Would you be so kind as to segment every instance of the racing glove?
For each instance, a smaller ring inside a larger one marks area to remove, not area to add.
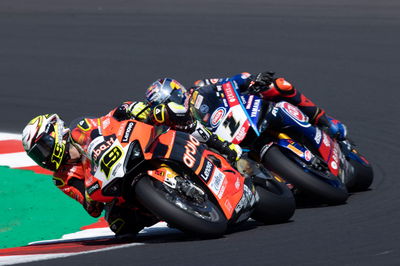
[[[215,149],[223,155],[226,155],[227,159],[231,162],[235,162],[235,161],[239,160],[242,154],[242,150],[240,146],[223,140],[223,139],[214,134],[212,134],[209,139],[206,143],[208,146]]]
[[[263,72],[258,74],[255,76],[253,76],[249,79],[251,79],[250,84],[248,90],[250,94],[257,94],[263,91],[268,89],[269,87],[273,82],[275,73],[273,72]]]
[[[85,201],[84,199],[83,205],[84,209],[88,212],[88,214],[95,218],[99,217],[101,214],[104,208],[104,203],[96,201],[95,201],[89,196],[87,192],[85,192]]]
[[[114,118],[118,120],[119,121],[121,121],[129,119],[136,119],[141,121],[145,121],[149,117],[150,111],[150,109],[148,105],[143,102],[132,102],[128,101],[123,103],[119,106],[116,109],[113,114]]]
[[[127,109],[128,114],[132,117],[139,120],[146,120],[149,116],[151,111],[150,110],[149,106],[143,102],[133,102],[132,105],[131,103]]]
[[[190,129],[185,131],[192,134],[195,138],[201,142],[206,143],[210,147],[215,149],[222,154],[227,156],[230,161],[235,161],[239,160],[242,154],[242,150],[240,146],[226,141],[214,134],[203,125],[199,121],[195,120]]]

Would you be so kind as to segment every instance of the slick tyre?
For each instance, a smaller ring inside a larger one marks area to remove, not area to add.
[[[294,213],[296,208],[296,204],[295,199],[290,189],[283,183],[271,178],[272,179],[267,179],[260,182],[255,182],[255,187],[258,194],[260,198],[253,213],[252,212],[251,218],[263,223],[268,224],[273,224],[286,222],[292,217]]]
[[[215,204],[208,199],[204,202],[200,204],[189,201],[183,196],[173,190],[173,192],[167,190],[161,182],[146,175],[139,180],[135,186],[135,190],[136,196],[140,203],[156,216],[174,227],[179,229],[185,232],[197,235],[201,237],[217,237],[222,235],[225,233],[227,226],[227,220],[222,212]]]
[[[317,200],[329,204],[341,204],[345,203],[349,195],[345,187],[336,188],[319,179],[318,177],[313,174],[306,172],[298,165],[293,161],[284,155],[277,146],[271,146],[262,159],[263,165],[268,169],[286,180],[302,191],[313,196]]]
[[[347,189],[352,192],[358,192],[368,190],[373,181],[373,169],[371,165],[369,164],[363,164],[355,160],[351,159],[350,158],[349,162],[354,168],[354,184],[353,184]]]

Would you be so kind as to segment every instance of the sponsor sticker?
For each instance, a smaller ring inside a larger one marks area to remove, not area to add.
[[[198,94],[198,95],[195,102],[194,107],[197,109],[199,109],[204,99],[204,97],[202,95]]]
[[[135,122],[128,122],[127,126],[126,124],[124,135],[123,133],[122,143],[128,143],[134,127],[135,126]]]
[[[206,160],[206,162],[204,168],[200,174],[200,176],[207,184],[207,182],[212,174],[214,166],[213,165],[209,160]]]
[[[190,97],[190,102],[193,106],[194,105],[196,98],[197,100],[197,95],[199,94],[198,91],[194,91],[192,95],[192,97]]]
[[[234,91],[234,89],[231,83],[232,82],[229,82],[222,85],[223,90],[230,107],[232,107],[239,104],[239,102]]]
[[[204,113],[208,113],[209,112],[209,108],[208,105],[204,104],[203,103],[200,107],[200,112],[206,114]]]
[[[240,187],[240,180],[238,176],[235,183],[235,187],[238,191]]]
[[[254,95],[250,95],[248,98],[248,101],[245,108],[249,110],[251,107],[254,97]]]
[[[315,143],[319,145],[321,141],[322,133],[321,135],[321,130],[317,128],[316,129],[316,133],[314,139],[315,142],[317,142]]]
[[[224,174],[217,168],[215,168],[215,169],[210,182],[208,186],[215,195],[219,195],[220,192],[225,179],[225,174]]]
[[[324,132],[323,137],[323,143],[326,147],[330,147],[330,142],[326,134]]]
[[[231,202],[230,203],[229,199],[227,199],[224,204],[228,211],[228,212],[232,212],[233,208]]]
[[[256,99],[258,100],[255,100],[253,106],[251,110],[251,117],[254,118],[252,117],[257,117],[257,113],[258,115],[261,100],[260,99]]]
[[[210,118],[210,126],[214,128],[218,126],[222,120],[222,119],[225,115],[226,111],[225,108],[221,107],[218,107],[213,113]]]
[[[105,129],[110,125],[110,119],[108,118],[103,121],[103,126],[102,124],[104,130]]]
[[[196,160],[194,156],[196,155],[197,151],[197,146],[201,145],[200,144],[200,143],[194,136],[190,135],[189,134],[189,139],[184,147],[185,148],[185,152],[183,156],[183,160],[186,165],[190,168],[192,168],[195,164]]]
[[[248,122],[242,126],[237,134],[235,138],[238,143],[240,143],[245,138],[247,131],[249,127]]]
[[[312,157],[311,152],[308,150],[307,149],[304,153],[304,156],[307,161],[310,161]]]
[[[291,104],[287,103],[284,103],[283,106],[288,113],[293,117],[299,121],[302,122],[307,122],[308,119],[307,118],[299,109]]]
[[[104,137],[103,136],[99,136],[97,137],[91,141],[91,142],[88,147],[88,153],[90,156],[93,152],[94,148],[98,146],[101,143],[105,141]]]
[[[272,115],[276,117],[277,115],[277,113],[279,109],[276,107],[273,108],[271,114],[272,112]]]
[[[100,186],[98,182],[96,180],[96,183],[95,183],[88,188],[87,191],[89,195],[91,195],[96,191],[101,188],[100,187]]]
[[[220,199],[222,198],[226,188],[227,184],[228,183],[224,180],[223,184],[217,196],[218,196],[219,200]]]
[[[303,127],[309,127],[312,125],[308,123],[308,117],[303,114],[297,107],[287,102],[280,102],[275,106],[279,108],[290,117],[298,124]]]
[[[241,100],[244,106],[245,105],[246,105],[247,100],[246,99],[244,96],[240,96]],[[247,110],[247,107],[246,108]]]
[[[89,147],[89,153],[89,154],[94,161],[96,161],[100,156],[106,150],[114,144],[115,138],[112,136],[103,138],[99,137],[94,140],[100,139],[98,140],[102,140],[101,139],[105,140],[96,146],[91,146],[95,148],[90,149],[92,147]],[[96,143],[99,143],[97,140]]]

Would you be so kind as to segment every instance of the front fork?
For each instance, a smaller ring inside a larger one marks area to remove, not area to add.
[[[150,170],[146,173],[152,177],[158,180],[171,189],[175,189],[179,191],[183,194],[197,202],[203,202],[206,196],[206,195],[202,189],[188,179],[181,176],[172,169],[172,168],[165,164],[161,164],[160,167],[154,170]]]

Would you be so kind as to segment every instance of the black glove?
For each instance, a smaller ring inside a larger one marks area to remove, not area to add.
[[[258,74],[253,78],[251,78],[251,81],[248,90],[250,94],[256,94],[262,91],[267,90],[270,84],[273,83],[274,79],[274,72],[263,72]]]
[[[238,145],[232,144],[220,138],[215,134],[212,134],[206,143],[209,147],[214,149],[218,151],[220,154],[225,155],[230,162],[234,162],[238,160],[240,157],[242,153],[241,149]]]
[[[88,214],[95,218],[99,217],[101,214],[104,208],[104,203],[92,200],[88,194],[89,193],[85,192],[85,199],[83,205],[84,209],[88,212]]]
[[[230,143],[226,141],[225,140],[223,146],[224,154],[228,155],[227,156],[227,159],[232,163],[238,161],[240,158],[242,154],[242,150],[240,146],[235,144]]]

